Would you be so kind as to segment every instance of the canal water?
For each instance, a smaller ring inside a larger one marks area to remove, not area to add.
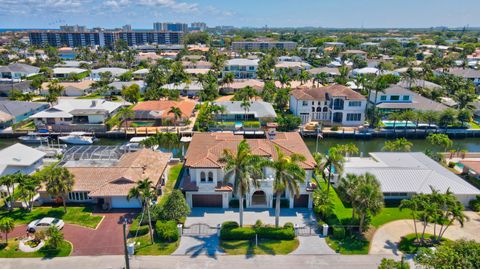
[[[330,147],[341,144],[354,143],[364,155],[368,154],[370,152],[380,152],[384,144],[387,139],[383,138],[358,139],[334,138],[330,138],[319,139],[318,146],[318,152],[326,153]],[[470,152],[480,152],[480,138],[465,138],[463,139],[457,139],[453,140],[453,148],[457,150],[466,150]],[[443,151],[443,148],[429,144],[425,139],[409,139],[409,141],[413,143],[412,151],[419,151],[424,152],[427,148],[435,152],[439,151]],[[93,145],[120,145],[126,142],[128,140],[120,139],[114,139],[102,138]],[[315,152],[316,148],[316,138],[305,138],[304,141],[311,152]],[[13,139],[0,139],[0,149],[19,142],[19,140],[11,138]],[[174,149],[174,156],[179,158],[181,154],[181,148]]]

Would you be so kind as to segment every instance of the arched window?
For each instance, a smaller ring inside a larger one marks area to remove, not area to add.
[[[211,172],[208,172],[208,182],[213,182],[213,172],[209,171]]]
[[[323,112],[328,112],[328,108],[327,107],[323,107]]]
[[[312,107],[312,112],[315,112],[315,107]]]
[[[321,112],[321,107],[317,107],[316,111],[319,112]]]
[[[200,174],[200,180],[201,182],[205,182],[206,181],[206,177],[205,172],[202,171]]]

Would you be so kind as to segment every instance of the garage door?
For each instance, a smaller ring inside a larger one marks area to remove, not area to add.
[[[129,201],[125,198],[127,197],[112,197],[112,208],[141,208],[141,204],[139,200],[137,199],[130,199]]]
[[[303,194],[296,197],[294,199],[294,207],[299,208],[304,208],[308,207],[309,194]]]
[[[207,195],[193,194],[192,197],[192,201],[193,207],[222,207],[222,195]]]

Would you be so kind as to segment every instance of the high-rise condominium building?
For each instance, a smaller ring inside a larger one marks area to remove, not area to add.
[[[180,23],[162,22],[155,22],[153,25],[154,31],[170,31],[187,32],[188,28],[188,25],[184,23]]]

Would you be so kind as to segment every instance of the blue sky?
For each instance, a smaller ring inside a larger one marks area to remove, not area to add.
[[[118,27],[129,23],[135,28],[151,29],[153,21],[176,21],[183,22],[204,21],[210,26],[220,25],[247,26],[262,26],[267,25],[273,27],[289,26],[298,27],[304,26],[341,27],[417,27],[446,26],[461,27],[467,25],[480,27],[480,0],[49,0],[48,0],[0,0],[0,28],[56,28],[62,24],[77,24],[89,26]]]

